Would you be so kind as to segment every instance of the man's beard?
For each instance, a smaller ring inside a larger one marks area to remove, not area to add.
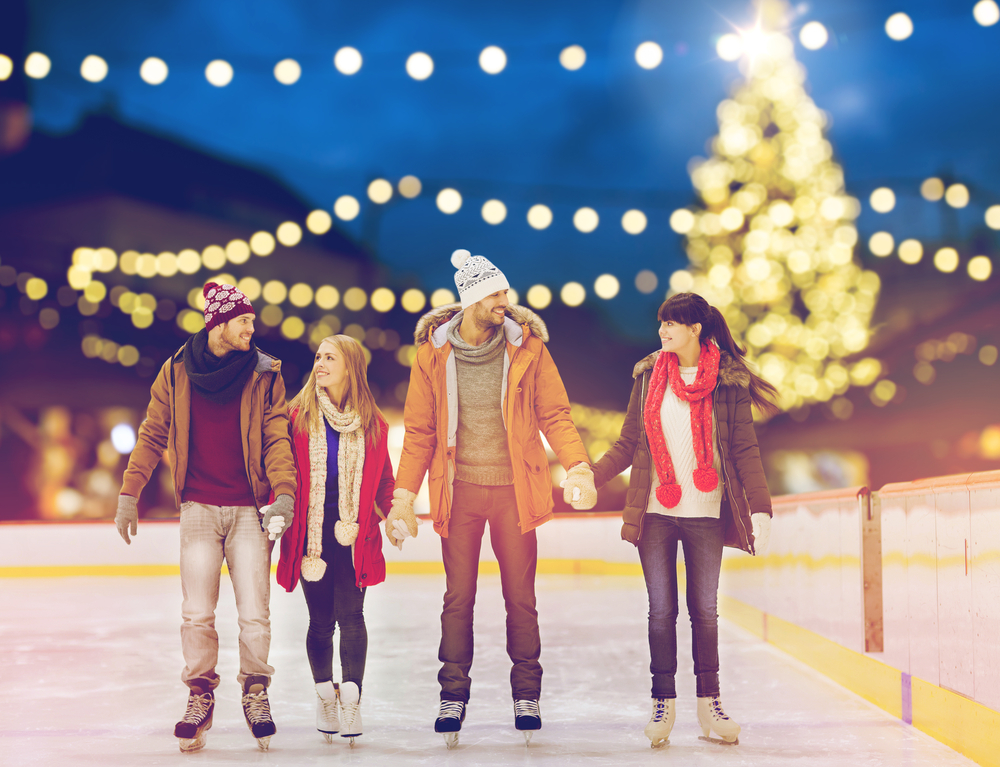
[[[473,319],[478,329],[484,331],[493,330],[503,322],[503,317],[497,317],[491,312],[481,308],[473,312]]]

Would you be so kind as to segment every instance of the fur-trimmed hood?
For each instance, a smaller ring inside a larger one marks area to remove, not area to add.
[[[457,314],[462,311],[461,304],[457,303],[438,307],[424,314],[417,323],[414,333],[414,341],[418,347],[429,340],[436,330],[443,328]],[[545,323],[536,313],[525,307],[513,304],[506,307],[505,312],[506,317],[519,327],[526,325],[531,334],[537,336],[544,342],[548,342],[549,337]],[[435,346],[442,345],[435,342]]]
[[[720,350],[718,384],[749,389],[751,380],[750,371],[742,361],[735,358],[726,351]],[[660,351],[655,351],[642,359],[634,366],[633,378],[637,378],[644,372],[654,366]]]

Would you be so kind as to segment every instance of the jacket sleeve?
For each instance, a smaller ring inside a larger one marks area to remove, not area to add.
[[[642,414],[641,396],[643,376],[639,375],[634,381],[625,419],[619,438],[616,442],[601,458],[594,467],[595,485],[599,488],[626,469],[631,466],[641,431],[640,426]]]
[[[274,495],[287,494],[295,499],[296,476],[285,397],[286,392],[282,376],[279,371],[271,371],[276,378],[270,396],[264,406],[262,425],[262,455],[267,479]]]
[[[154,469],[167,449],[172,414],[170,405],[171,395],[169,379],[170,367],[173,363],[173,355],[163,365],[151,388],[151,397],[147,410],[146,417],[138,429],[137,440],[129,459],[128,465],[124,473],[121,494],[132,496],[138,498],[149,480]]]
[[[567,393],[556,366],[545,344],[540,341],[541,350],[536,364],[535,377],[535,396],[534,407],[537,423],[563,466],[568,469],[578,463],[590,464],[590,459],[572,419]]]
[[[390,509],[394,485],[393,469],[387,449],[387,425],[382,423],[382,434],[380,438],[380,448],[384,454],[382,474],[378,481],[375,493],[375,498],[380,517],[384,519]]]
[[[427,366],[430,364],[433,350],[426,341],[419,349],[411,369],[410,380],[404,407],[405,438],[396,477],[396,486],[414,493],[418,492],[437,445],[437,407],[432,384]]]
[[[761,459],[753,422],[750,395],[747,389],[739,387],[736,394],[736,406],[732,426],[731,444],[732,450],[732,460],[745,493],[751,513],[764,513],[771,514],[771,500]]]

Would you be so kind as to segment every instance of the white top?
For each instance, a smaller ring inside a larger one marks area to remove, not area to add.
[[[667,509],[657,500],[656,491],[660,484],[654,461],[651,489],[647,512],[668,516],[683,517],[702,517],[719,518],[723,487],[720,458],[717,440],[717,426],[713,415],[712,423],[713,467],[719,475],[719,482],[715,489],[707,493],[698,490],[694,485],[693,474],[697,467],[691,427],[690,403],[680,399],[675,395],[667,381],[660,414],[666,444],[673,463],[676,479],[681,488],[681,498],[677,506]],[[698,367],[679,367],[681,378],[685,384],[693,383],[697,374]]]

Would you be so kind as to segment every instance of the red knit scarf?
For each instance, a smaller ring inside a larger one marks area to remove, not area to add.
[[[681,500],[681,487],[676,481],[674,466],[667,447],[660,413],[668,379],[672,391],[679,399],[689,402],[693,443],[697,464],[693,476],[695,487],[702,492],[709,492],[718,486],[718,475],[713,468],[712,411],[712,394],[717,383],[720,355],[719,347],[712,343],[704,343],[701,348],[696,378],[692,384],[685,384],[681,377],[677,355],[671,352],[659,354],[651,374],[649,395],[644,410],[644,424],[660,484],[656,491],[657,499],[666,508],[674,508]]]

